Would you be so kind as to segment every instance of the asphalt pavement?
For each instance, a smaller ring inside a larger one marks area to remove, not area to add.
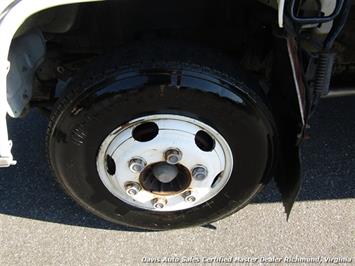
[[[249,205],[239,212],[208,227],[200,227],[164,232],[154,232],[136,231],[109,223],[99,219],[83,210],[64,194],[53,178],[45,157],[44,137],[48,121],[46,117],[36,110],[32,111],[26,118],[19,120],[9,119],[10,135],[14,142],[14,154],[19,163],[10,169],[0,169],[0,265],[118,265],[122,264],[133,265],[146,262],[205,263],[253,262],[264,264],[268,262],[305,262],[309,261],[326,263],[349,262],[355,263],[355,97],[324,99],[317,113],[312,119],[311,138],[303,146],[303,165],[304,177],[302,190],[287,223],[280,199],[280,195],[273,182]]]

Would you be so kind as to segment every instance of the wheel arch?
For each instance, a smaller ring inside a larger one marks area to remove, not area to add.
[[[0,16],[0,40],[1,38],[0,47],[0,106],[2,112],[6,111],[10,116],[15,117],[19,116],[18,112],[15,113],[7,101],[7,77],[11,67],[11,63],[9,60],[9,56],[11,44],[16,34],[16,33],[26,20],[33,15],[43,10],[53,7],[77,3],[98,2],[103,0],[58,0],[48,1],[42,0],[38,1],[24,0],[18,0],[16,1],[7,1],[7,7],[2,12]]]
[[[41,0],[37,1],[25,0],[3,0],[0,4],[0,65],[0,167],[7,167],[16,164],[11,151],[12,143],[9,139],[6,118],[7,114],[14,117],[18,117],[21,114],[15,114],[8,103],[7,86],[7,79],[11,67],[11,63],[9,60],[10,47],[17,31],[28,18],[38,12],[52,7],[69,4],[89,2],[96,2],[101,0],[55,0],[51,1]],[[30,99],[23,99],[20,105],[24,105]]]

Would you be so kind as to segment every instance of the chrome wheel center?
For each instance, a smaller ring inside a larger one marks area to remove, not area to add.
[[[202,122],[185,116],[169,115],[162,114],[142,117],[114,130],[104,141],[101,146],[97,158],[97,167],[100,178],[107,189],[116,197],[128,204],[139,208],[156,211],[176,211],[191,208],[207,201],[218,194],[227,183],[231,175],[233,167],[233,157],[230,147],[223,137],[216,130]]]

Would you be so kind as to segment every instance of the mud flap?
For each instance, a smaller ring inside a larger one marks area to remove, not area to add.
[[[300,148],[292,143],[287,143],[282,149],[278,167],[275,177],[275,181],[280,192],[282,197],[282,201],[288,221],[291,211],[291,210],[298,195],[301,187],[302,179]]]
[[[299,77],[298,73],[293,72],[298,69],[293,65],[296,61],[294,56],[298,53],[293,52],[292,45],[290,50],[288,39],[279,38],[275,38],[275,53],[273,79],[274,90],[271,90],[270,97],[272,101],[274,109],[274,114],[278,123],[278,129],[280,137],[280,141],[279,156],[274,178],[281,195],[286,214],[288,220],[292,208],[301,188],[301,181],[302,177],[300,153],[300,149],[303,139],[304,126],[303,107],[304,91],[299,92],[303,89],[294,77]]]

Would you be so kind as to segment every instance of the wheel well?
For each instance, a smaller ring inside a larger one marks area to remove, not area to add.
[[[19,32],[23,31],[27,28],[40,27],[44,33],[51,34],[52,41],[59,42],[74,49],[84,48],[91,51],[106,50],[124,43],[155,38],[174,39],[180,39],[199,42],[226,50],[234,51],[240,49],[250,35],[258,33],[259,39],[265,36],[260,36],[263,29],[266,33],[270,26],[277,23],[277,11],[255,0],[243,0],[239,1],[223,0],[171,0],[167,1],[159,0],[152,2],[141,0],[124,0],[122,1],[114,1],[87,3],[57,7],[43,11],[29,18]],[[256,36],[252,36],[254,41],[258,41]]]
[[[73,75],[97,56],[113,50],[117,47],[131,43],[158,40],[172,40],[196,43],[202,46],[218,49],[229,55],[244,68],[258,76],[263,80],[268,80],[271,67],[272,41],[273,37],[272,32],[277,25],[277,10],[258,1],[244,0],[240,1],[222,0],[172,0],[168,1],[158,0],[151,2],[140,0],[122,1],[112,1],[76,4],[52,8],[38,13],[29,18],[18,31],[16,36],[25,35],[33,29],[40,29],[46,41],[46,54],[41,64],[36,71],[32,88],[33,92],[31,101],[35,103],[53,100],[58,83],[69,80]]]

